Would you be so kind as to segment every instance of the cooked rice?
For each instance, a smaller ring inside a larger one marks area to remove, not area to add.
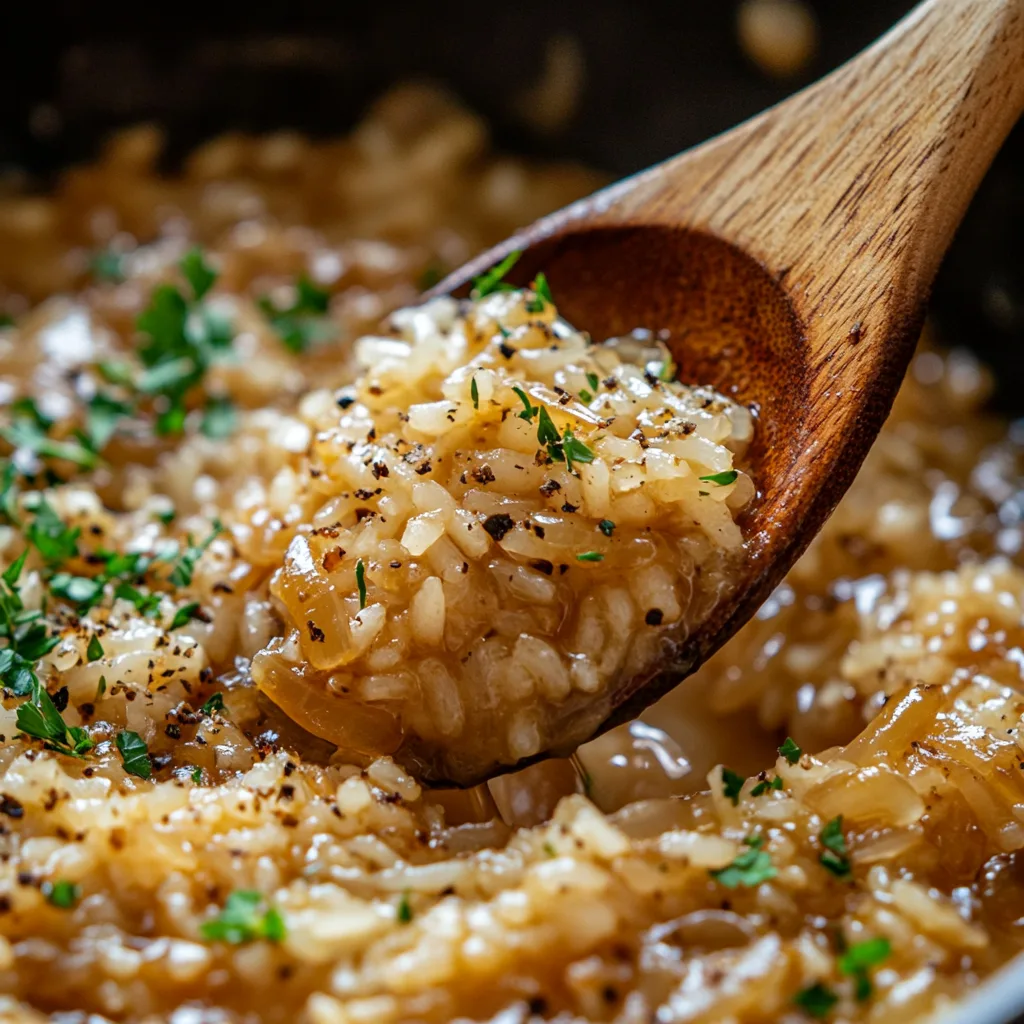
[[[602,590],[622,590],[638,615],[640,574],[611,565],[623,540],[685,548],[666,593],[733,528],[728,506],[744,500],[743,484],[653,508],[622,505],[610,516],[564,465],[532,467],[564,489],[542,498],[536,479],[521,493],[492,454],[513,379],[598,449],[596,419],[661,352],[650,338],[592,347],[567,329],[544,372],[525,369],[554,311],[515,328],[518,353],[506,361],[479,316],[521,316],[522,293],[396,317],[392,330],[353,347],[390,310],[414,302],[417,278],[439,258],[445,267],[591,186],[588,175],[484,157],[480,122],[419,89],[394,94],[344,143],[231,137],[208,146],[174,179],[155,174],[156,136],[148,129],[121,138],[98,164],[70,172],[53,195],[0,201],[0,306],[18,321],[0,334],[0,425],[10,427],[16,397],[33,397],[55,440],[74,445],[84,402],[108,385],[98,363],[137,360],[136,319],[195,239],[221,272],[208,303],[234,324],[233,360],[215,363],[189,398],[183,436],[153,437],[154,404],[124,417],[94,471],[22,449],[15,458],[27,474],[44,464],[70,483],[24,483],[15,513],[35,522],[40,487],[62,530],[80,530],[59,570],[90,581],[116,552],[154,555],[130,592],[111,577],[86,611],[54,596],[53,568],[35,546],[16,581],[26,616],[39,611],[60,642],[32,664],[67,726],[84,728],[93,747],[76,759],[21,736],[17,710],[37,698],[5,695],[0,710],[0,1020],[347,1024],[585,1022],[798,1022],[823,1009],[832,1021],[919,1021],[960,998],[1020,949],[1024,785],[1020,433],[978,413],[985,377],[968,358],[922,352],[864,471],[812,547],[760,614],[700,672],[637,722],[582,747],[575,762],[549,761],[468,792],[431,792],[387,758],[354,761],[375,747],[364,686],[392,696],[367,661],[414,627],[418,643],[395,662],[405,672],[448,639],[446,564],[449,526],[475,490],[569,523],[609,557],[550,578],[571,616]],[[298,668],[293,693],[343,669],[361,689],[339,701],[360,723],[345,752],[300,728],[255,686],[251,664],[299,629],[294,656],[313,660],[307,619],[340,649],[358,603],[354,546],[329,564],[344,614],[322,619],[290,605],[289,544],[323,542],[308,526],[331,525],[343,506],[366,571],[367,603],[386,607],[379,646],[339,667]],[[258,297],[289,307],[303,271],[332,294],[308,352],[290,353]],[[418,515],[415,486],[431,482],[452,500],[443,531],[421,530],[424,567],[414,579],[403,547],[395,588],[378,565]],[[390,448],[401,434],[432,452],[485,452],[494,481],[463,490],[460,471],[407,476]],[[532,685],[566,688],[540,646],[572,635],[540,632],[542,604],[517,597],[528,642],[511,644],[505,667],[531,666]],[[732,405],[686,412],[721,460],[741,450],[748,426]],[[577,362],[598,359],[619,382],[592,403],[558,405],[554,384],[578,397]],[[447,398],[457,418],[416,435],[396,417],[416,393]],[[485,559],[517,559],[503,544],[537,534],[518,529],[467,562],[476,595],[503,594]],[[498,742],[501,715],[478,725],[479,676],[458,676],[473,725],[461,740]],[[200,432],[208,396],[231,396],[239,422],[227,440]],[[371,473],[374,516],[359,520],[343,498],[349,471]],[[346,462],[346,440],[363,443],[373,421],[389,474]],[[123,284],[92,281],[88,254],[104,246],[125,253]],[[130,730],[146,744],[152,781],[131,773],[117,744]],[[21,529],[0,525],[0,562],[9,568],[26,548]],[[687,408],[701,393],[644,383]],[[397,508],[390,538],[377,533],[385,498]],[[189,582],[173,572],[186,552],[198,550]],[[649,396],[615,411],[624,428]],[[423,736],[445,721],[421,709]],[[718,531],[697,526],[714,502]],[[604,517],[617,522],[611,539],[593,527]],[[609,635],[573,652],[593,656]],[[468,354],[444,346],[469,336]]]
[[[299,411],[314,439],[289,488],[285,522],[294,534],[269,590],[286,611],[289,632],[253,659],[253,679],[292,719],[349,755],[388,753],[449,779],[479,776],[492,765],[509,765],[563,742],[589,738],[606,715],[611,686],[648,668],[658,658],[665,630],[684,638],[728,589],[732,562],[741,555],[742,537],[733,517],[755,493],[750,477],[732,467],[753,431],[749,411],[709,390],[678,384],[666,346],[642,335],[597,345],[558,318],[555,306],[532,291],[501,291],[473,303],[444,298],[391,315],[392,335],[360,338],[355,347],[360,376],[338,394],[315,390],[302,400]]]

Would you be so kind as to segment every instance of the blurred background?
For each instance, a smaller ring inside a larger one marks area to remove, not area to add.
[[[65,164],[89,157],[112,128],[143,121],[158,121],[169,130],[171,163],[197,143],[227,129],[262,131],[291,127],[319,135],[343,134],[386,86],[409,78],[441,81],[491,122],[498,148],[579,160],[615,176],[627,174],[722,131],[832,69],[862,48],[910,9],[908,0],[673,0],[528,0],[512,4],[391,2],[359,5],[311,0],[257,6],[187,0],[134,11],[110,0],[43,0],[0,7],[0,175],[21,174],[39,188]],[[1024,381],[1024,125],[1019,125],[989,175],[942,271],[935,293],[934,319],[942,338],[974,348],[998,373],[998,402],[1019,414]]]

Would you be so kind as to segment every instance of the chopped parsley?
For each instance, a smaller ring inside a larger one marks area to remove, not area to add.
[[[599,391],[600,377],[595,373],[591,372],[587,372],[586,376],[591,392],[592,390],[595,394]]]
[[[113,283],[120,283],[125,280],[124,263],[124,256],[110,249],[104,249],[93,253],[89,266],[92,277],[98,282]]]
[[[102,596],[105,582],[102,576],[94,578],[81,577],[62,572],[54,575],[49,582],[49,589],[53,595],[79,606],[82,610],[86,610],[94,605]]]
[[[187,546],[174,562],[168,580],[174,587],[186,587],[191,585],[193,576],[197,563],[213,541],[223,530],[223,526],[219,520],[215,519],[212,524],[210,534],[198,544],[194,542],[191,533],[187,537]]]
[[[40,612],[26,609],[21,599],[18,584],[28,553],[27,548],[0,576],[0,637],[8,642],[0,651],[0,686],[17,696],[27,696],[38,682],[33,666],[36,661],[51,651],[60,641],[59,636],[50,636]]]
[[[601,553],[596,551],[589,551],[575,555],[578,560],[584,562],[602,562],[605,556]]]
[[[200,785],[202,782],[202,769],[198,766],[194,766],[190,775],[192,782],[196,785]]]
[[[756,797],[760,796],[767,792],[775,790],[781,790],[783,787],[783,782],[780,776],[775,776],[772,780],[765,779],[757,783],[751,791],[751,796]]]
[[[870,969],[878,965],[888,958],[891,953],[891,943],[887,938],[879,937],[850,945],[839,957],[837,963],[841,974],[854,978],[855,986],[855,995],[858,1001],[866,1001],[872,996],[873,988],[869,973]]]
[[[115,738],[115,743],[122,759],[123,766],[126,772],[137,777],[148,780],[152,777],[152,766],[149,756],[147,745],[136,732],[129,730],[122,730]]]
[[[218,277],[198,249],[192,249],[179,264],[179,269],[190,286],[191,299],[173,284],[160,285],[151,293],[149,305],[137,318],[136,327],[145,340],[137,349],[144,371],[132,382],[135,391],[153,398],[157,413],[154,428],[161,437],[180,434],[184,428],[187,394],[202,381],[207,369],[230,352],[234,336],[231,325],[202,302]]]
[[[851,872],[851,867],[848,855],[848,848],[842,828],[842,815],[838,815],[827,823],[819,834],[819,840],[825,849],[820,855],[819,860],[822,865],[833,874],[840,878],[846,878]]]
[[[33,677],[30,692],[30,698],[18,707],[16,718],[17,727],[25,735],[42,741],[47,749],[70,756],[81,757],[94,745],[86,730],[80,727],[68,727],[49,694],[37,678]]]
[[[505,283],[503,279],[516,263],[522,255],[522,251],[514,250],[498,263],[485,273],[473,279],[471,294],[472,299],[479,299],[500,290],[512,290],[512,286]]]
[[[203,412],[203,416],[200,422],[200,430],[202,434],[211,439],[218,440],[229,437],[235,432],[237,425],[237,413],[233,401],[227,396],[219,395],[208,398]]]
[[[89,641],[87,649],[87,658],[90,663],[104,657],[104,650],[101,642],[96,634],[93,634]]]
[[[155,616],[159,610],[161,598],[161,593],[147,593],[126,582],[120,582],[115,589],[113,596],[131,602],[141,614],[148,617]]]
[[[738,804],[743,785],[746,781],[744,777],[723,766],[722,776],[723,784],[723,791],[725,796],[730,799],[734,806]]]
[[[676,375],[676,365],[672,359],[668,358],[662,362],[661,366],[657,375],[658,380],[665,382],[670,382],[674,380]]]
[[[286,348],[297,355],[303,353],[314,344],[331,339],[333,327],[326,318],[329,309],[330,295],[327,291],[316,286],[307,275],[303,274],[296,281],[295,290],[296,296],[292,305],[285,308],[278,308],[268,296],[261,297],[257,303]]]
[[[799,747],[791,737],[787,737],[783,744],[778,749],[778,753],[785,758],[790,765],[795,765],[800,759],[803,752],[801,747]]]
[[[261,893],[251,890],[237,890],[229,895],[224,907],[216,917],[202,924],[200,931],[203,938],[212,941],[219,941],[234,945],[238,945],[261,939],[276,943],[281,942],[286,936],[285,924],[278,910],[268,905]]]
[[[719,486],[726,486],[735,482],[738,477],[738,471],[734,470],[730,470],[722,472],[708,475],[700,476],[699,480],[713,483]]]
[[[821,1019],[826,1018],[838,1001],[838,997],[833,991],[823,984],[819,982],[800,990],[792,1001],[812,1018]]]
[[[475,409],[479,409],[479,392],[475,376],[471,380],[471,385],[470,389],[471,397]]]
[[[59,880],[54,882],[44,882],[41,887],[41,892],[50,904],[61,909],[72,909],[79,900],[81,891],[78,885],[67,880]]]
[[[173,630],[184,626],[195,617],[200,605],[199,601],[193,601],[185,604],[178,608],[172,620],[169,628]]]
[[[11,406],[11,424],[0,428],[0,435],[17,451],[26,452],[38,459],[53,459],[67,461],[80,468],[87,469],[95,468],[99,460],[97,454],[78,439],[54,439],[48,435],[53,422],[42,415],[32,400],[23,400]]]
[[[133,406],[98,391],[89,401],[86,408],[86,422],[85,433],[92,451],[101,452],[118,430],[121,420],[133,414]]]
[[[546,415],[546,410],[541,410],[531,404],[529,398],[523,390],[517,386],[513,386],[512,390],[515,392],[524,406],[524,411],[518,414],[519,418],[523,419],[528,422],[532,422],[534,416],[540,411]]]
[[[750,848],[738,855],[730,864],[723,868],[709,871],[710,876],[727,888],[735,889],[741,886],[753,888],[777,876],[777,870],[772,863],[770,854],[761,848],[764,841],[762,837],[748,837],[742,841]]]
[[[541,272],[536,275],[532,285],[533,295],[526,300],[526,311],[532,313],[540,313],[544,311],[546,304],[555,305],[545,273]]]
[[[359,599],[360,611],[366,608],[367,592],[365,580],[365,567],[361,557],[357,562],[355,569],[355,577]]]
[[[405,924],[409,923],[413,920],[414,914],[410,903],[408,890],[402,894],[396,909],[396,918],[399,923]]]
[[[53,568],[78,555],[77,542],[81,532],[79,528],[69,528],[42,496],[36,496],[33,508],[33,519],[25,529],[25,537],[29,544],[35,547],[49,568]]]
[[[561,446],[563,455],[568,468],[571,473],[573,462],[584,464],[593,463],[595,456],[591,450],[574,436],[571,428],[566,427]]]
[[[579,394],[582,401],[586,404],[590,404],[593,400],[593,395],[589,391],[585,389],[581,389]]]
[[[614,522],[608,519],[603,519],[598,523],[598,527],[603,534],[607,537],[611,537],[615,529],[616,525]]]
[[[538,440],[541,445],[547,445],[550,451],[552,446],[557,446],[560,442],[561,438],[546,408],[539,406],[538,433]]]
[[[224,711],[224,699],[222,693],[216,692],[207,699],[200,709],[200,712],[205,715],[210,716],[215,713],[219,713]]]

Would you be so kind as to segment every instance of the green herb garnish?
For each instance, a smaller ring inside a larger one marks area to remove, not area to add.
[[[97,454],[77,440],[57,440],[50,437],[48,433],[52,423],[38,413],[34,403],[25,402],[12,406],[12,423],[8,426],[0,427],[0,435],[17,450],[27,451],[39,459],[53,459],[67,461],[80,468],[87,469],[95,468],[99,460]]]
[[[129,730],[122,730],[115,738],[115,743],[122,759],[123,766],[126,772],[137,777],[148,780],[152,777],[152,766],[149,756],[147,745],[136,732]]]
[[[59,880],[55,882],[44,882],[41,887],[41,892],[50,904],[61,909],[72,909],[80,898],[80,886],[67,880]]]
[[[202,783],[202,770],[199,766],[194,766],[191,773],[191,779],[194,784],[199,785]]]
[[[526,311],[530,313],[540,313],[544,311],[546,304],[555,305],[545,273],[537,273],[532,285],[533,294],[526,300]]]
[[[764,840],[760,837],[747,837],[743,842],[750,848],[737,856],[727,867],[709,871],[710,876],[727,888],[732,889],[740,887],[754,887],[776,876],[777,870],[772,863],[770,854],[762,849]]]
[[[406,924],[412,921],[414,914],[410,903],[408,890],[402,894],[396,909],[396,918],[399,923]]]
[[[235,432],[237,425],[237,413],[233,401],[226,396],[213,396],[207,399],[199,429],[206,437],[217,440],[229,437]]]
[[[86,730],[80,727],[68,727],[47,692],[38,679],[34,677],[30,691],[30,698],[17,708],[16,722],[18,729],[27,736],[41,740],[46,748],[66,755],[80,757],[94,745]]]
[[[783,744],[778,749],[778,753],[785,758],[790,765],[795,765],[800,759],[803,752],[801,747],[799,747],[791,737],[787,737]]]
[[[471,389],[470,387],[471,398],[475,409],[479,409],[479,392],[475,376],[471,380]]]
[[[485,273],[473,279],[471,295],[472,299],[480,299],[498,290],[512,290],[511,286],[503,282],[503,278],[512,268],[522,255],[522,251],[514,250],[498,263]]]
[[[86,409],[86,426],[85,431],[91,449],[95,452],[101,452],[117,431],[121,420],[131,415],[133,411],[132,405],[99,392],[89,400]]]
[[[579,394],[581,399],[584,403],[589,405],[593,400],[593,395],[589,391],[585,389],[581,389]]]
[[[180,263],[180,269],[191,287],[195,302],[201,301],[213,286],[219,275],[207,262],[201,248],[193,247],[183,258]]]
[[[204,703],[200,709],[200,712],[205,715],[210,716],[215,713],[223,712],[225,707],[222,693],[218,692],[211,695]]]
[[[365,566],[361,558],[356,562],[355,573],[355,577],[359,599],[360,611],[366,607],[367,593],[365,579]]]
[[[233,945],[237,945],[260,939],[276,943],[282,941],[286,934],[285,924],[280,914],[275,908],[269,906],[260,892],[248,890],[239,890],[230,894],[223,908],[217,917],[202,924],[200,930],[202,937],[211,941],[221,941]]]
[[[603,519],[599,522],[598,526],[601,532],[607,537],[611,537],[615,529],[616,525],[613,521],[607,519]]]
[[[585,562],[602,562],[605,556],[601,553],[596,551],[589,551],[576,555],[577,560]]]
[[[528,422],[532,422],[533,417],[537,414],[539,408],[532,405],[529,398],[523,390],[516,386],[511,389],[515,392],[524,406],[524,411],[518,414],[519,418],[526,420]]]
[[[769,791],[776,790],[781,790],[783,787],[783,782],[780,776],[776,776],[770,781],[766,779],[759,782],[755,785],[751,791],[751,796],[756,797],[760,796]]]
[[[123,599],[131,602],[141,614],[148,617],[153,616],[158,612],[161,599],[161,593],[146,593],[129,583],[122,582],[117,585],[114,594],[115,598]]]
[[[110,249],[105,249],[95,252],[90,261],[90,271],[93,278],[97,281],[109,283],[120,283],[125,280],[124,265],[124,256]]]
[[[87,649],[87,658],[90,663],[104,657],[104,650],[101,642],[96,634],[93,634],[89,641]]]
[[[744,777],[723,766],[722,777],[724,794],[734,805],[738,805],[740,794],[743,786],[746,781]]]
[[[726,486],[735,482],[738,477],[738,471],[733,470],[708,475],[700,476],[699,480],[713,483],[719,486]]]
[[[881,963],[891,955],[891,942],[886,938],[879,937],[851,945],[839,956],[837,963],[841,974],[855,978],[855,994],[858,1001],[865,1001],[871,997],[873,989],[869,974],[869,970]]]
[[[805,988],[796,994],[793,1000],[794,1004],[798,1006],[811,1017],[821,1019],[826,1018],[838,1001],[838,997],[831,989],[819,982]]]
[[[329,308],[330,294],[313,283],[304,273],[296,281],[296,298],[290,307],[278,308],[268,296],[261,297],[257,303],[270,322],[272,327],[288,350],[299,355],[315,343],[329,340],[333,333],[333,325],[325,318]]]
[[[213,541],[224,529],[220,521],[216,519],[212,522],[211,533],[199,544],[195,544],[191,535],[187,535],[187,546],[174,562],[169,578],[169,582],[176,587],[186,587],[191,585],[195,568],[198,562]]]
[[[195,617],[200,605],[199,601],[193,601],[185,604],[178,608],[172,620],[169,628],[173,630],[184,626]]]
[[[819,840],[825,848],[819,858],[820,862],[825,868],[838,877],[845,878],[851,873],[851,865],[847,855],[849,851],[842,828],[842,814],[829,821],[819,833]]]

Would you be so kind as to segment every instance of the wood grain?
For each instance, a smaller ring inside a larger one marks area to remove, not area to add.
[[[1024,106],[1024,0],[927,0],[870,49],[810,88],[714,140],[613,186],[540,221],[447,278],[435,291],[457,291],[512,249],[526,251],[512,277],[521,284],[543,268],[565,317],[599,337],[643,327],[668,330],[682,380],[713,384],[759,411],[757,440],[751,459],[761,496],[744,523],[750,553],[742,580],[697,636],[666,636],[662,660],[637,678],[620,681],[606,728],[634,715],[694,669],[749,618],[807,545],[849,485],[891,406],[921,326],[930,287],[943,255],[980,180]]]

